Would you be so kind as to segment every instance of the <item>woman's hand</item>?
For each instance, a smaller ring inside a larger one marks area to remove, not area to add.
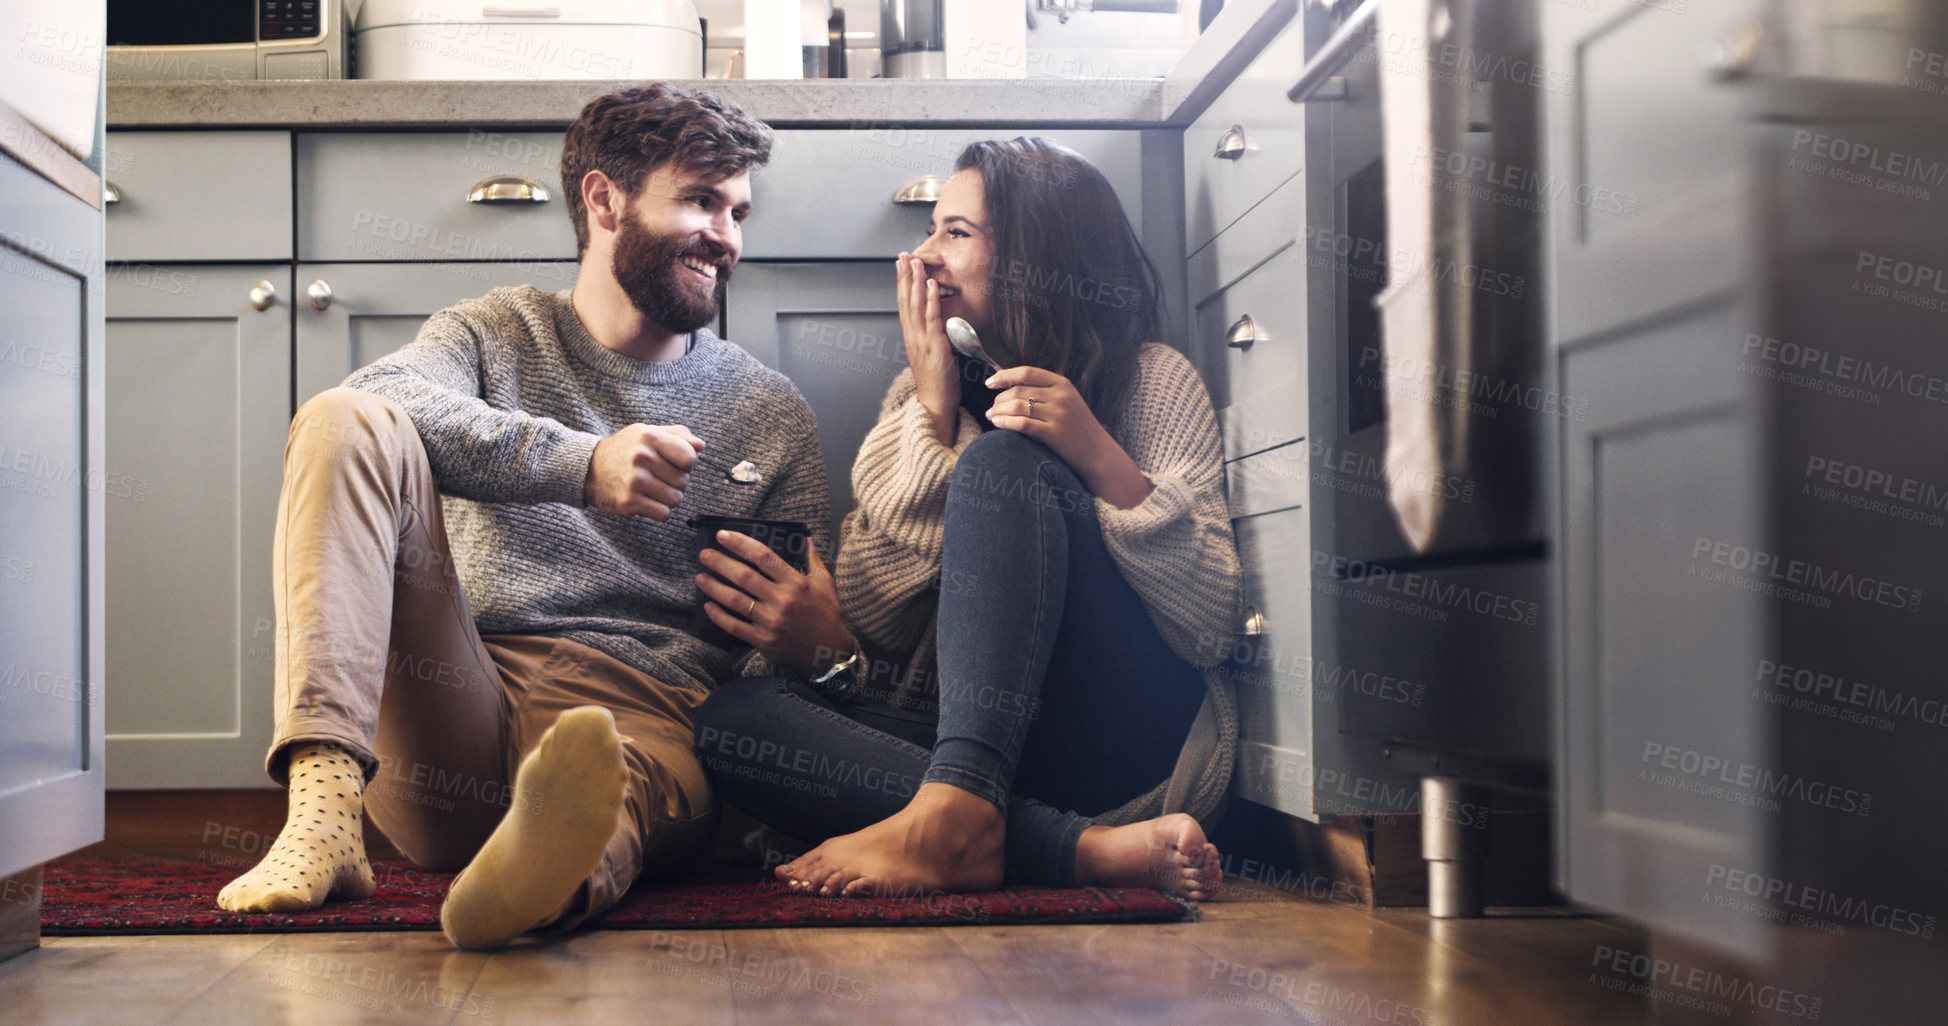
[[[986,380],[988,388],[1001,389],[987,415],[994,427],[1020,432],[1044,444],[1070,467],[1094,495],[1124,509],[1134,508],[1148,496],[1154,486],[1102,425],[1069,379],[1046,369],[1023,365],[999,371]]]
[[[761,541],[740,533],[720,530],[715,540],[738,558],[707,548],[700,556],[709,573],[699,573],[695,581],[706,596],[705,613],[722,630],[757,649],[771,661],[811,678],[823,673],[855,649],[855,641],[844,621],[833,578],[824,566],[815,546],[808,545],[808,573],[798,572]]]
[[[924,264],[918,257],[902,251],[898,259],[896,300],[909,366],[913,371],[917,397],[931,416],[937,438],[945,445],[953,445],[961,395],[958,367],[946,335],[940,311],[937,283],[928,279]]]

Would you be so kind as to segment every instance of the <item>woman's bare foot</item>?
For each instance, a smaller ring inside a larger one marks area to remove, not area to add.
[[[1205,900],[1215,896],[1222,882],[1222,866],[1216,846],[1207,843],[1201,826],[1189,815],[1178,813],[1120,827],[1091,826],[1078,839],[1075,873],[1079,884],[1097,886],[1150,886],[1194,900]]]
[[[824,895],[924,896],[996,889],[1003,881],[1005,825],[1002,815],[992,803],[948,783],[924,782],[906,809],[864,830],[830,839],[798,859],[777,867],[773,874],[795,890]]]

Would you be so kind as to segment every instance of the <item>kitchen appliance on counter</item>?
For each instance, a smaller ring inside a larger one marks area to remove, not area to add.
[[[882,0],[880,40],[885,78],[943,78],[946,73],[943,0]]]
[[[702,26],[693,0],[517,0],[507,3],[463,3],[456,0],[364,0],[355,27],[356,77],[366,79],[468,80],[682,79],[702,77],[703,45]]]
[[[107,0],[106,75],[109,80],[176,79],[226,81],[264,79],[328,79],[346,77],[349,33],[345,0],[198,0],[177,4],[159,4],[149,0]]]

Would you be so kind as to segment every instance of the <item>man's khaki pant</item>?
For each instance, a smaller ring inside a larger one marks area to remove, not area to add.
[[[425,448],[404,410],[374,394],[337,387],[309,400],[293,418],[273,555],[276,610],[275,736],[266,763],[272,778],[287,784],[285,749],[300,742],[329,741],[348,749],[368,770],[365,804],[371,818],[400,851],[424,868],[447,871],[464,867],[517,799],[544,817],[550,801],[571,801],[570,796],[515,796],[512,783],[520,761],[562,711],[581,705],[602,705],[614,713],[629,774],[628,796],[616,830],[562,930],[614,904],[641,873],[661,873],[677,867],[706,847],[716,824],[717,802],[691,747],[700,693],[664,684],[593,648],[551,637],[478,634],[450,556],[437,489]]]

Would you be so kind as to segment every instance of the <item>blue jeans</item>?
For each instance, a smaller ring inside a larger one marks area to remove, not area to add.
[[[698,711],[696,750],[723,798],[783,832],[809,842],[859,830],[899,812],[923,782],[947,782],[992,802],[1005,814],[1007,872],[1028,883],[1072,884],[1077,839],[1095,816],[1142,794],[1168,778],[1205,692],[1201,674],[1171,650],[1103,542],[1092,497],[1068,466],[1041,444],[1014,432],[991,430],[960,455],[948,494],[938,622],[937,718],[868,703],[834,701],[800,680],[749,677],[719,686]]]

